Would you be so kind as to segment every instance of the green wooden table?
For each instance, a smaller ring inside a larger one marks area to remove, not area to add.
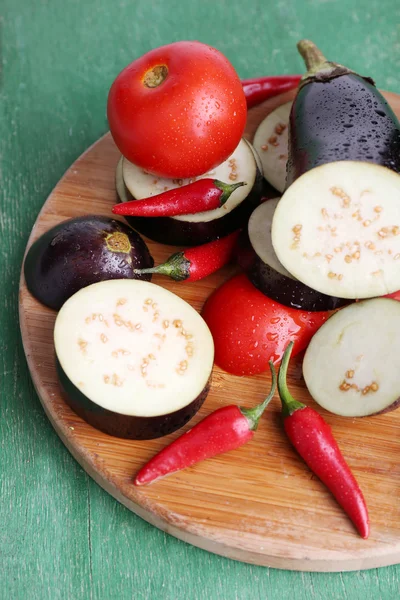
[[[0,449],[0,600],[169,599],[245,600],[328,599],[373,600],[399,598],[400,566],[347,574],[316,574],[287,572],[241,564],[191,547],[153,528],[117,503],[91,480],[68,453],[48,423],[31,383],[20,340],[17,312],[19,271],[26,242],[40,207],[65,170],[91,144],[107,130],[105,106],[108,88],[121,67],[153,47],[180,39],[198,39],[224,51],[242,77],[297,72],[303,68],[294,46],[301,37],[311,37],[329,57],[375,78],[379,87],[400,93],[400,4],[395,0],[245,0],[4,0],[0,3],[2,51],[0,102],[0,245],[0,327],[2,344],[0,377]]]

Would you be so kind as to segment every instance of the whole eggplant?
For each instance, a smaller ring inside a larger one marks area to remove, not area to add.
[[[142,237],[122,222],[101,216],[91,215],[68,220],[49,230],[33,243],[26,256],[24,266],[24,274],[27,287],[33,296],[48,307],[59,310],[65,301],[80,289],[94,283],[110,279],[136,279],[151,280],[151,275],[137,275],[133,270],[152,267],[155,263]]]
[[[289,153],[287,166],[286,189],[299,177],[314,167],[330,162],[347,160],[369,162],[384,166],[400,174],[400,124],[392,110],[369,77],[363,77],[337,63],[329,62],[315,45],[310,40],[302,40],[298,45],[299,51],[305,61],[308,71],[303,77],[292,106],[289,123]]]

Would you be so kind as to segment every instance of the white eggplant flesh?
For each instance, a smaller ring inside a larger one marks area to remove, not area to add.
[[[288,156],[288,141],[289,119],[292,103],[293,102],[289,102],[280,106],[269,114],[260,124],[256,131],[253,142],[254,147],[260,158],[265,179],[279,192],[283,192],[286,184],[286,167]]]
[[[286,190],[277,206],[272,222],[272,242],[279,261],[297,279],[314,289],[328,295],[350,299],[361,299],[385,295],[400,290],[400,176],[387,168],[370,163],[351,161],[341,161],[326,164],[311,170],[300,177]]]
[[[336,313],[326,321],[313,337],[305,353],[303,364],[304,380],[311,395],[320,406],[335,414],[351,417],[360,417],[389,411],[398,407],[400,395],[399,360],[400,352],[400,302],[385,298],[377,298],[352,304]]]
[[[151,429],[152,424],[160,425],[160,419],[169,415],[169,432],[182,425],[179,419],[194,414],[206,397],[213,365],[214,349],[212,336],[202,317],[186,302],[171,292],[157,285],[137,280],[111,280],[92,285],[80,290],[64,304],[57,316],[54,333],[56,357],[68,388],[77,391],[70,400],[72,406],[90,422],[93,414],[104,409],[111,419],[116,415],[133,419],[130,425],[132,435],[125,437],[135,437],[135,417],[141,429]],[[158,437],[151,432],[144,437]],[[177,415],[178,422],[174,422],[173,415]],[[114,434],[119,436],[118,427]]]
[[[268,297],[284,305],[294,308],[309,311],[327,311],[336,309],[348,303],[348,301],[320,293],[294,278],[280,262],[275,252],[272,242],[271,233],[272,223],[276,208],[279,203],[279,198],[264,202],[254,210],[249,220],[248,229],[248,235],[251,246],[254,252],[254,256],[246,271],[251,282]]]
[[[185,179],[170,179],[158,177],[148,173],[125,158],[122,162],[123,180],[128,190],[133,197],[138,200],[150,197],[172,189],[184,186],[197,180],[206,178],[217,179],[225,183],[234,183],[245,182],[246,185],[238,188],[233,192],[226,203],[221,207],[211,210],[193,214],[171,217],[176,220],[192,223],[205,223],[225,216],[246,199],[255,184],[257,173],[257,162],[251,146],[246,140],[242,139],[233,154],[225,161],[211,171],[197,178]]]

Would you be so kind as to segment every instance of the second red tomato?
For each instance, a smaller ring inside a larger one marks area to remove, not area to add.
[[[246,101],[240,80],[233,67],[226,57],[217,50],[199,42],[189,42],[183,41],[160,47],[149,52],[129,65],[117,76],[109,92],[107,111],[111,133],[118,148],[127,159],[151,173],[170,178],[186,178],[202,175],[228,158],[238,145],[244,130],[247,112]]]
[[[254,287],[243,273],[234,277],[217,289],[206,302],[202,314],[213,336],[215,347],[215,361],[218,366],[228,372],[237,375],[251,375],[261,373],[268,369],[268,361],[279,362],[289,341],[294,340],[293,356],[305,349],[314,334],[329,316],[329,312],[307,312],[287,307],[271,300]]]

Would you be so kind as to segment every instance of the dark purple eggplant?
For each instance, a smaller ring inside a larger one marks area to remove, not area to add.
[[[315,167],[331,162],[344,160],[369,162],[384,166],[400,174],[400,124],[395,114],[369,77],[363,77],[337,63],[329,62],[315,45],[310,40],[302,40],[298,45],[298,49],[305,61],[308,71],[303,77],[291,109],[289,125],[289,154],[287,168],[286,189],[299,177]]]
[[[240,155],[244,158],[240,166],[240,177],[249,184],[236,191],[222,209],[216,209],[200,215],[187,215],[180,217],[125,217],[129,225],[152,240],[165,244],[183,246],[194,246],[203,244],[225,236],[238,229],[246,226],[249,216],[260,201],[266,190],[266,183],[261,173],[259,160],[251,145],[245,140],[241,141]],[[142,181],[140,188],[142,195],[133,195],[127,186],[123,172],[122,158],[116,169],[116,186],[118,201],[123,202],[149,196],[154,193],[154,176],[148,176],[148,182],[144,187]],[[243,199],[230,210],[230,204],[235,202],[235,195],[243,195]],[[136,184],[135,178],[131,176],[131,183]],[[141,171],[139,174],[141,178],[146,177]],[[161,190],[157,189],[156,194]],[[215,216],[210,215],[215,212]]]
[[[27,286],[33,296],[48,307],[58,310],[69,297],[82,288],[97,282],[110,279],[136,279],[151,280],[151,275],[137,275],[134,270],[152,267],[154,263],[147,246],[139,234],[123,223],[114,219],[91,215],[65,221],[45,233],[32,244],[25,258],[24,273]]]

